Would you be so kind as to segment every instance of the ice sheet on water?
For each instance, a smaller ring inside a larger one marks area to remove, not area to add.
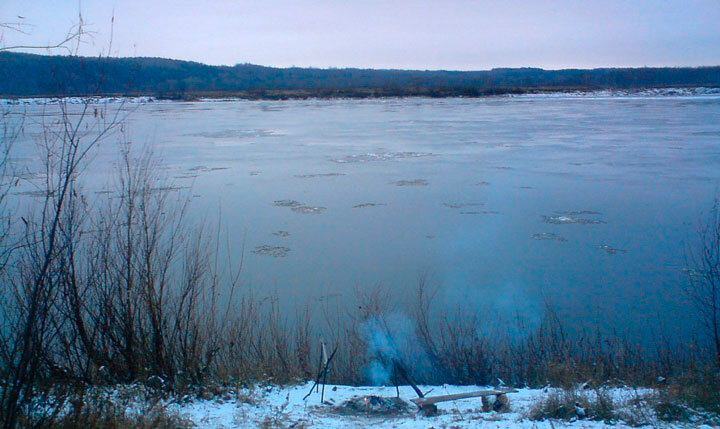
[[[388,161],[400,159],[424,157],[433,155],[432,153],[422,152],[367,152],[369,153],[348,155],[340,158],[332,159],[333,162],[340,163],[359,163],[381,161]]]
[[[275,200],[273,204],[280,207],[289,207],[293,211],[298,213],[307,214],[319,214],[325,211],[327,207],[315,206],[311,206],[301,202],[295,200],[287,199],[281,200]]]
[[[296,207],[303,206],[303,203],[299,202],[299,201],[287,199],[282,199],[284,200],[275,200],[273,204],[276,206],[285,207]]]
[[[323,213],[326,209],[325,207],[313,206],[301,205],[303,206],[296,206],[291,208],[292,211],[303,214],[319,214]]]
[[[485,210],[483,211],[463,211],[459,212],[460,214],[465,215],[494,215],[501,214],[497,211],[489,210]]]
[[[582,210],[580,211],[556,211],[555,213],[559,215],[569,216],[588,215],[601,215],[601,213],[596,211]]]
[[[187,190],[192,188],[189,186],[158,186],[160,187],[155,187],[150,189],[150,191],[155,192],[167,192],[174,191]]]
[[[445,202],[447,203],[443,203],[444,206],[449,208],[458,209],[468,207],[475,207],[482,206],[485,204],[483,203],[472,202],[468,203],[451,203]]]
[[[36,198],[43,198],[48,197],[54,195],[54,192],[50,192],[38,190],[30,190],[26,191],[12,192],[12,195],[17,195],[28,196]]]
[[[428,181],[424,179],[415,179],[413,180],[400,180],[392,182],[390,183],[398,186],[425,186],[430,185]]]
[[[556,215],[550,216],[542,216],[544,222],[550,224],[558,224],[556,225],[571,224],[592,225],[599,224],[605,224],[606,222],[602,220],[596,219],[575,217],[580,214],[591,215],[597,215],[597,212],[579,211],[581,212],[562,212],[563,214]]]
[[[627,253],[627,251],[626,250],[612,247],[606,244],[602,244],[597,246],[597,248],[604,251],[608,254],[612,255],[623,254]]]
[[[363,203],[355,205],[351,208],[364,208],[368,207],[383,206],[387,204],[383,203],[377,203],[370,202],[366,203]]]
[[[311,178],[328,177],[345,176],[345,174],[343,173],[336,173],[332,172],[334,173],[324,173],[308,174],[296,175],[293,177],[300,178]]]
[[[229,129],[231,130],[212,131],[208,131],[186,134],[184,135],[186,136],[223,139],[236,138],[246,138],[261,137],[278,136],[282,134],[274,130],[262,129],[245,129],[235,130]]]
[[[566,242],[567,240],[566,238],[561,235],[554,233],[544,232],[546,233],[537,233],[532,235],[532,238],[536,240]]]
[[[260,255],[276,257],[286,257],[291,250],[290,248],[283,246],[262,245],[256,247],[251,251],[254,253]]]

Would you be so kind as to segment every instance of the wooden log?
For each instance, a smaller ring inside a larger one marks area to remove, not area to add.
[[[435,404],[441,402],[450,401],[469,398],[491,396],[504,395],[508,393],[513,393],[518,391],[514,389],[492,389],[488,390],[483,390],[436,396],[421,398],[415,398],[409,399],[421,409],[426,406]]]
[[[424,392],[422,392],[414,381],[409,373],[403,364],[396,358],[392,358],[393,367],[394,371],[406,380],[416,393],[420,399],[425,397]]]
[[[481,410],[484,412],[488,412],[492,410],[493,406],[493,405],[490,401],[489,396],[482,396],[481,399],[481,406],[482,404]]]
[[[326,381],[328,371],[333,358],[338,349],[338,345],[336,345],[333,351],[330,355],[328,359],[325,361],[324,366],[318,374],[315,382],[308,393],[303,397],[303,401],[307,399],[311,395],[313,390],[317,387],[323,378],[323,376]],[[323,386],[323,390],[321,400],[321,404],[324,397],[324,384]]]
[[[509,409],[509,400],[505,394],[500,394],[502,395],[497,395],[495,401],[493,405],[493,410],[497,412],[507,412]]]

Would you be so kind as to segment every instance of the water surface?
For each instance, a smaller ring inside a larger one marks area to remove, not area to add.
[[[421,274],[441,287],[438,299],[444,308],[512,315],[518,310],[531,321],[537,318],[545,301],[551,302],[576,319],[600,321],[617,328],[688,327],[687,304],[681,295],[686,248],[695,244],[697,228],[710,205],[720,178],[720,97],[650,97],[442,99],[150,103],[135,107],[125,126],[134,143],[151,143],[166,168],[163,173],[178,186],[192,186],[194,216],[214,218],[220,214],[236,259],[244,249],[243,285],[254,289],[257,295],[278,293],[287,303],[332,301],[351,306],[354,290],[382,284],[400,299],[410,297]],[[118,151],[115,146],[104,144],[88,174],[101,184]],[[28,123],[17,149],[30,157],[33,123]],[[43,107],[25,107],[32,117],[50,113]]]

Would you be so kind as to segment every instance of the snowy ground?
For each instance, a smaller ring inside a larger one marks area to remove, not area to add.
[[[466,399],[438,404],[439,416],[425,417],[416,412],[416,406],[412,406],[409,415],[396,417],[373,417],[339,414],[333,408],[354,396],[375,395],[392,397],[396,394],[394,387],[357,387],[328,385],[325,390],[326,405],[320,405],[320,393],[313,393],[305,402],[303,398],[310,389],[310,384],[283,387],[269,386],[246,391],[238,395],[242,400],[197,400],[184,404],[170,404],[167,408],[194,422],[198,427],[211,428],[252,427],[309,427],[336,428],[359,427],[388,428],[472,428],[477,427],[510,428],[520,427],[535,428],[567,427],[580,428],[606,427],[605,423],[579,420],[573,422],[543,421],[531,421],[523,416],[535,401],[547,393],[538,389],[521,389],[516,393],[507,394],[510,399],[510,411],[505,413],[480,412],[481,403],[479,398]],[[464,386],[424,386],[423,391],[433,390],[429,395],[442,395],[482,389],[488,387]],[[639,392],[633,389],[612,389],[612,395],[618,402],[637,396]],[[410,387],[402,387],[400,391],[401,398],[408,400],[416,396]],[[624,427],[619,423],[614,427]]]

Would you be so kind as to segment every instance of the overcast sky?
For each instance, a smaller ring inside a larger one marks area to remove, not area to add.
[[[720,65],[720,0],[561,0],[557,1],[383,0],[122,0],[0,0],[0,22],[22,22],[33,25],[28,36],[4,30],[2,44],[46,44],[60,39],[76,20],[79,7],[95,38],[80,48],[80,55],[97,55],[108,51],[111,27],[114,33],[111,51],[112,56],[152,56],[191,60],[212,64],[252,63],[275,66],[292,66],[440,69],[481,69],[528,66],[550,68],[624,66],[677,66]]]

